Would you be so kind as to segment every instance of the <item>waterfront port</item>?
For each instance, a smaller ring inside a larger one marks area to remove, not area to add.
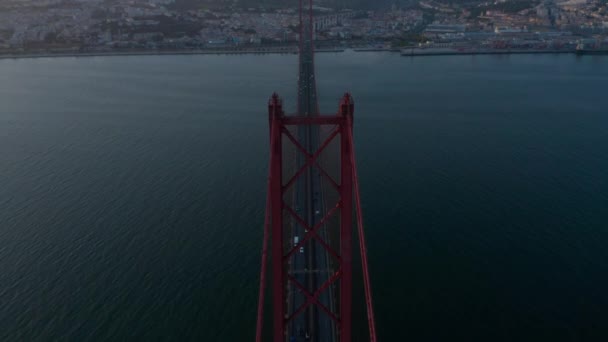
[[[509,48],[507,49],[465,49],[443,48],[413,48],[409,49],[401,49],[401,56],[408,56],[412,57],[417,56],[464,55],[480,55],[503,54],[537,54],[541,53],[545,54],[552,53],[573,53],[577,51],[574,49],[527,49],[522,48],[514,49]]]
[[[502,54],[553,54],[574,53],[582,55],[589,54],[608,54],[608,42],[597,39],[582,39],[566,41],[538,41],[513,38],[509,39],[475,42],[471,41],[465,42],[448,42],[421,44],[407,48],[403,48],[400,52],[402,56],[430,56],[453,55],[479,55]]]
[[[576,53],[579,55],[608,55],[608,42],[592,39],[583,39],[579,41],[579,42],[576,48]]]

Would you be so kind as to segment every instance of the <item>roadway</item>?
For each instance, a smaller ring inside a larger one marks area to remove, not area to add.
[[[295,252],[290,261],[289,273],[312,294],[329,279],[331,270],[329,256],[324,247],[313,239],[305,244],[303,248]],[[293,207],[298,215],[312,227],[322,219],[328,209],[324,199],[321,175],[316,168],[308,168],[296,182],[293,198]],[[315,116],[319,114],[314,66],[314,54],[312,34],[308,25],[304,25],[303,40],[301,45],[298,84],[298,116]],[[288,328],[288,341],[292,342],[301,341],[308,341],[331,342],[335,340],[335,325],[329,316],[315,305],[312,305],[292,320]],[[298,140],[312,155],[320,145],[320,131],[318,126],[299,126],[296,135]],[[290,282],[289,291],[290,295],[288,299],[289,315],[305,303],[306,297]],[[301,241],[307,233],[302,225],[292,219],[292,233],[286,235],[290,239],[288,244],[292,249],[295,244],[295,239]],[[335,313],[335,306],[332,290],[326,289],[319,297],[319,301]],[[299,150],[296,154],[296,170],[305,165],[306,159]],[[328,242],[327,231],[324,227],[319,230],[321,238]]]

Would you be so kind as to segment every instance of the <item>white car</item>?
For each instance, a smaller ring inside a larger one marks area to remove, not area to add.
[[[299,251],[301,252],[299,253],[304,253],[304,247],[300,247]]]

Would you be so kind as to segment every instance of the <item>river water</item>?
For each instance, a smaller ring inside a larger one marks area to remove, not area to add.
[[[268,152],[267,99],[274,90],[283,95],[287,108],[294,109],[298,58],[293,55],[185,56],[0,59],[0,341],[97,341],[101,340],[232,341],[252,340],[254,332]],[[470,56],[408,58],[392,53],[347,53],[318,55],[317,76],[322,112],[334,112],[344,91],[352,91],[356,102],[355,136],[378,333],[382,341],[466,340],[471,341],[596,341],[608,339],[608,100],[608,57],[563,55]],[[358,340],[364,340],[366,328],[360,308],[356,310]]]

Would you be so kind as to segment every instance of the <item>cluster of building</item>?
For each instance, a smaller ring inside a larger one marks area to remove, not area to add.
[[[219,48],[270,45],[296,45],[299,33],[299,15],[296,8],[264,11],[258,8],[237,9],[233,8],[223,10],[204,8],[193,10],[177,9],[172,0],[8,0],[0,5],[0,52],[63,51],[111,51],[117,49],[184,49]],[[334,10],[329,8],[315,7],[315,40],[328,42],[369,39],[386,39],[398,36],[403,32],[422,25],[422,14],[421,10],[369,12],[350,10]]]
[[[299,16],[296,8],[265,10],[261,8],[214,8],[181,9],[171,0],[6,0],[0,4],[0,53],[40,51],[112,51],[118,49],[192,49],[250,47],[276,45],[288,46],[297,43],[299,32]],[[315,6],[315,40],[329,44],[369,44],[373,42],[403,42],[405,37],[415,36],[417,41],[408,43],[432,45],[484,45],[561,46],[572,43],[573,39],[608,32],[608,10],[603,0],[543,0],[540,4],[519,9],[510,5],[510,1],[521,3],[522,0],[500,0],[494,3],[480,3],[469,5],[424,0],[406,9],[394,8],[378,11],[337,10]]]
[[[546,49],[574,49],[579,41],[584,38],[592,38],[598,41],[604,41],[608,30],[608,8],[605,2],[597,0],[543,0],[539,3],[529,2],[527,7],[521,0],[511,2],[502,0],[491,4],[481,3],[475,6],[465,8],[459,5],[446,5],[428,1],[423,3],[426,7],[435,10],[434,21],[426,27],[423,33],[425,40],[418,46],[429,47],[468,49],[500,49],[504,48],[541,50]]]

